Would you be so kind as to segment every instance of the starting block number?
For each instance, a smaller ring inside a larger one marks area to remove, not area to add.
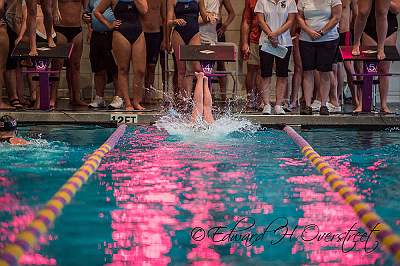
[[[111,116],[110,120],[118,123],[133,124],[137,123],[138,119],[137,115],[133,114],[111,114]]]

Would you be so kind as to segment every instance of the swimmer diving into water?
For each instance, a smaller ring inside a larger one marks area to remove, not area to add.
[[[205,76],[203,72],[194,72],[197,79],[193,98],[194,104],[192,114],[192,122],[195,123],[201,119],[209,125],[215,122],[212,113],[212,99],[211,94],[209,88],[208,77]]]
[[[17,121],[12,117],[8,115],[3,115],[5,116],[0,117],[0,143],[8,143],[12,145],[25,145],[29,144],[29,142],[22,138],[20,138],[16,137],[17,131]]]

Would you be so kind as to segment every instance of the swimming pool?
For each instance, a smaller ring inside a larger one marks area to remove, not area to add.
[[[37,252],[24,257],[22,262],[28,264],[53,265],[247,265],[393,265],[393,259],[378,248],[372,252],[366,253],[374,248],[375,240],[369,240],[367,247],[361,242],[352,250],[353,241],[341,242],[323,240],[323,233],[340,233],[348,231],[354,224],[357,229],[362,227],[355,214],[302,156],[298,148],[285,133],[270,129],[254,132],[235,132],[220,138],[192,138],[170,135],[165,131],[149,126],[130,127],[116,147],[106,156],[97,172],[68,205]],[[0,240],[2,244],[30,222],[36,210],[44,204],[82,163],[82,159],[103,143],[113,130],[96,127],[75,126],[67,127],[27,127],[20,130],[22,135],[38,139],[33,146],[15,148],[3,144],[0,149]],[[395,131],[362,131],[316,129],[300,133],[337,170],[396,232],[400,233],[399,179],[400,167],[398,151],[400,147],[400,135]],[[236,225],[237,233],[229,235],[229,231]],[[286,238],[281,239],[280,235],[287,228]],[[318,229],[321,237],[314,238]]]

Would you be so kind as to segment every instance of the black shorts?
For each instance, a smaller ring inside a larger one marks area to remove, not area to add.
[[[14,58],[11,57],[13,51],[15,47],[15,42],[18,37],[17,33],[15,33],[7,24],[7,32],[9,40],[9,50],[6,65],[6,70],[12,70],[17,68],[18,66],[18,60]]]
[[[157,63],[160,52],[161,44],[163,39],[163,35],[162,31],[158,32],[144,33],[146,42],[146,60],[147,64],[156,65]]]
[[[118,69],[113,56],[112,51],[112,44],[113,32],[97,32],[93,31],[91,36],[90,43],[90,50],[89,55],[91,66],[92,72],[95,73],[106,70],[108,75],[109,79],[117,73]]]
[[[276,76],[279,77],[288,77],[288,70],[289,62],[291,54],[292,47],[287,47],[288,49],[286,55],[283,59],[275,56],[271,54],[265,52],[261,50],[261,45],[260,48],[259,52],[260,58],[260,64],[261,76],[264,78],[273,76],[272,75],[273,65],[275,60],[275,64]]]
[[[331,41],[321,42],[312,42],[304,41],[300,40],[299,43],[300,53],[302,61],[303,70],[306,71],[317,70],[321,72],[327,72],[332,71],[332,65],[335,61],[335,58],[337,54],[337,49],[339,42],[339,38]]]
[[[218,37],[218,42],[226,42],[226,40],[225,33],[220,36],[219,34]],[[218,31],[222,26],[222,23],[218,23],[216,27],[217,33]]]

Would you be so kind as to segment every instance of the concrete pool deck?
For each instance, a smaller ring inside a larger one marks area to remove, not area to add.
[[[136,111],[132,112],[122,111],[96,110],[60,110],[48,112],[47,111],[25,110],[23,111],[0,111],[0,116],[7,114],[16,118],[19,123],[24,124],[73,124],[77,123],[82,124],[102,124],[115,125],[119,122],[124,122],[130,124],[152,124],[158,120],[164,113],[157,111]],[[307,127],[372,127],[400,127],[400,114],[390,114],[386,115],[370,113],[371,114],[360,114],[356,115],[350,114],[332,114],[329,116],[321,116],[317,114],[310,116],[306,116],[297,114],[275,115],[264,115],[254,112],[243,112],[235,114],[240,118],[244,118],[250,121],[267,127],[282,124]]]

